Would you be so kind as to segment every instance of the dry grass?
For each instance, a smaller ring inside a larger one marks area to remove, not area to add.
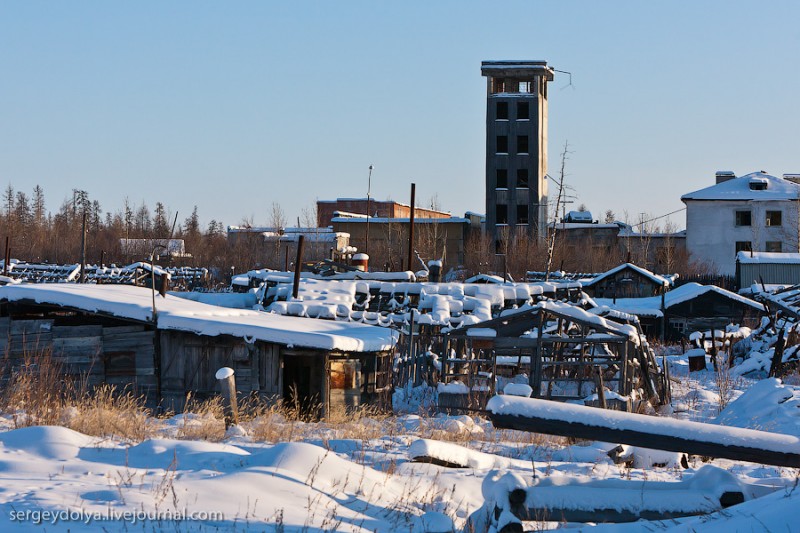
[[[223,404],[220,396],[200,401],[188,394],[183,414],[168,421],[174,413],[167,413],[161,418],[156,418],[145,405],[144,397],[127,390],[119,390],[108,384],[90,388],[83,379],[73,380],[67,377],[61,364],[46,350],[24,358],[12,368],[6,360],[2,375],[5,385],[0,393],[0,412],[11,414],[14,427],[41,425],[60,425],[88,435],[138,442],[156,436],[172,435],[176,438],[217,442],[226,439]],[[239,407],[239,422],[253,441],[271,443],[320,439],[324,445],[334,439],[362,441],[364,445],[376,439],[410,436],[451,442],[482,451],[493,452],[502,449],[504,455],[521,457],[530,454],[532,448],[556,449],[567,444],[565,439],[526,432],[495,430],[468,417],[438,418],[422,413],[414,424],[371,406],[332,408],[325,419],[311,422],[309,413],[321,412],[320,405],[304,409],[295,402],[285,402],[253,395],[242,400]]]
[[[155,434],[158,426],[152,422],[151,413],[144,406],[144,397],[134,395],[131,391],[119,392],[113,386],[102,385],[89,392],[85,392],[79,397],[67,402],[66,407],[62,415],[66,426],[76,431],[89,435],[108,437],[115,437],[133,441],[140,441]]]

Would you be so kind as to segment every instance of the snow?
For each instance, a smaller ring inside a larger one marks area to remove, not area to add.
[[[304,319],[275,315],[249,310],[224,308],[183,299],[168,294],[164,297],[155,295],[158,329],[188,331],[207,336],[230,335],[236,337],[316,349],[361,352],[382,351],[391,349],[395,342],[395,333],[387,329],[346,322]],[[121,285],[40,284],[34,285],[21,284],[0,286],[0,300],[13,301],[27,300],[42,304],[50,304],[144,322],[152,322],[153,316],[152,290],[145,288]]]
[[[796,264],[800,263],[800,253],[787,253],[765,252],[743,252],[741,251],[737,253],[736,258],[737,262],[744,264]]]
[[[158,435],[136,442],[87,436],[66,428],[45,426],[0,431],[0,526],[3,531],[102,531],[130,529],[180,531],[248,530],[389,532],[404,531],[461,531],[469,517],[473,525],[498,526],[516,521],[508,504],[509,490],[524,489],[528,505],[574,509],[597,507],[635,512],[640,509],[714,511],[713,501],[724,491],[742,491],[748,502],[696,518],[625,524],[585,525],[593,531],[750,531],[754,524],[768,531],[792,531],[799,496],[793,488],[797,471],[717,459],[707,465],[693,458],[685,468],[677,462],[678,454],[627,447],[621,453],[634,464],[614,464],[608,454],[614,443],[584,442],[567,447],[532,434],[528,445],[523,433],[497,431],[480,419],[464,416],[430,418],[416,414],[391,417],[382,421],[365,418],[354,423],[361,428],[374,430],[374,437],[342,438],[339,424],[291,422],[279,416],[271,423],[288,426],[298,442],[255,441],[249,422],[227,434],[223,442],[179,440],[169,436],[180,420],[201,418],[190,414],[163,421],[166,426]],[[774,379],[755,383],[727,412],[743,418],[755,405],[790,411],[797,390]],[[0,414],[0,429],[13,427],[12,417]],[[451,467],[414,461],[434,459]],[[650,417],[660,425],[670,420]],[[758,418],[774,414],[754,411]],[[499,514],[486,513],[497,505]]]

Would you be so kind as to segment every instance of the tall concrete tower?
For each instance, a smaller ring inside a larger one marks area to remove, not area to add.
[[[543,238],[547,233],[547,127],[548,123],[547,84],[554,79],[554,72],[545,61],[483,61],[481,67],[482,76],[487,77],[486,145],[486,228],[500,251],[504,240],[524,230],[531,238]]]

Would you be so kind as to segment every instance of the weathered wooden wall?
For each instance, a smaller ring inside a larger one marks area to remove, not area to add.
[[[194,398],[203,399],[219,393],[219,386],[214,376],[216,371],[222,367],[231,367],[235,372],[237,391],[241,394],[257,392],[267,397],[281,396],[280,350],[277,345],[261,342],[249,344],[241,339],[226,336],[214,337],[202,337],[191,333],[175,331],[161,331],[160,335],[162,390],[163,403],[165,408],[179,411],[183,409],[187,391],[192,391]]]
[[[14,319],[3,316],[0,320],[0,353],[4,354],[6,368],[12,372],[26,363],[36,362],[40,357],[50,357],[53,362],[60,365],[66,374],[82,381],[87,387],[95,387],[105,382],[115,386],[119,389],[128,389],[137,394],[144,394],[151,406],[157,405],[153,341],[154,332],[146,330],[145,325],[105,325],[101,324],[67,325],[58,325],[58,318]]]

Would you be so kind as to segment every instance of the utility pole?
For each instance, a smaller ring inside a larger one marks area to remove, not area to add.
[[[366,228],[365,247],[364,251],[366,255],[369,255],[369,226],[371,214],[370,207],[371,176],[374,166],[370,164],[369,169],[368,182],[366,214],[367,215]]]

